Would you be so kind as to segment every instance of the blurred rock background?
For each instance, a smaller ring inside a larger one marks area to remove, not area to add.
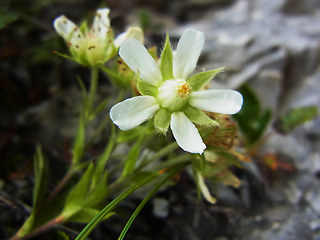
[[[145,29],[146,46],[161,45],[167,30],[175,44],[185,29],[191,27],[204,32],[206,37],[205,48],[198,64],[199,68],[210,69],[225,65],[226,71],[210,84],[212,88],[237,88],[244,83],[249,83],[257,93],[265,109],[271,108],[274,122],[283,113],[292,108],[311,105],[320,106],[320,0],[136,0],[79,1],[37,0],[32,2],[25,0],[14,1],[4,0],[0,9],[0,190],[0,239],[5,239],[16,231],[28,214],[27,204],[31,205],[32,179],[32,161],[35,145],[40,141],[51,162],[52,179],[59,179],[65,170],[60,165],[67,167],[70,156],[69,150],[77,121],[78,103],[81,94],[76,79],[77,73],[85,79],[89,74],[87,70],[53,54],[53,50],[66,52],[63,40],[58,37],[52,26],[53,19],[62,13],[77,22],[93,15],[98,7],[108,5],[111,9],[111,23],[116,33],[122,32],[127,26],[140,25]],[[182,175],[178,185],[160,192],[138,217],[126,239],[239,240],[268,239],[283,240],[320,239],[320,116],[286,135],[276,132],[271,125],[266,133],[271,135],[260,149],[261,153],[274,154],[289,167],[271,170],[255,159],[236,172],[243,183],[239,190],[217,185],[218,204],[210,205],[205,202],[196,205],[196,189],[190,177]],[[115,239],[124,225],[124,219],[117,218],[99,225],[94,234],[93,239]],[[101,74],[99,94],[108,94],[108,80]],[[124,207],[129,213],[137,206],[134,201]]]

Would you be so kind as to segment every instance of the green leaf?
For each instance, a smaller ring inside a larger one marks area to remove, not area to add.
[[[243,84],[239,90],[240,91],[242,95],[244,100],[242,108],[240,112],[233,116],[245,116],[247,122],[248,121],[255,121],[259,116],[261,112],[261,106],[260,101],[258,97],[252,88],[247,84]]]
[[[161,56],[160,69],[162,76],[163,81],[171,79],[173,79],[173,58],[171,46],[169,38],[169,36],[167,33],[165,45],[163,50],[162,51]]]
[[[86,202],[86,206],[89,207],[94,208],[98,208],[102,207],[100,203],[104,202],[108,194],[108,175],[107,171],[104,171],[103,175],[101,176],[97,183],[98,184],[91,184],[91,191],[88,193]],[[96,172],[97,171],[93,172],[96,173]]]
[[[113,124],[112,123],[111,130],[111,134],[108,142],[102,154],[97,158],[96,163],[97,161],[96,167],[93,178],[92,183],[92,188],[94,188],[99,182],[103,173],[105,170],[106,164],[109,159],[110,156],[115,144],[115,128]]]
[[[8,25],[17,20],[18,18],[19,17],[14,14],[10,12],[5,12],[0,9],[0,30],[4,28]]]
[[[78,75],[76,76],[79,86],[80,86],[83,98],[83,101],[84,109],[87,109],[88,107],[88,99],[87,90],[80,76]]]
[[[139,137],[139,136],[144,134],[148,131],[148,127],[146,126],[139,126],[135,128],[127,131],[120,131],[117,136],[117,143],[121,143],[128,142]]]
[[[95,164],[91,163],[82,177],[75,187],[70,192],[66,199],[64,208],[61,214],[65,220],[69,222],[73,221],[82,222],[86,222],[90,221],[93,217],[99,213],[98,209],[102,206],[99,205],[106,199],[108,191],[107,178],[108,176],[106,171],[104,174],[94,186],[93,183],[93,175],[95,171]]]
[[[155,195],[160,188],[161,187],[167,182],[176,174],[181,170],[181,166],[178,166],[178,168],[175,168],[169,172],[166,177],[156,185],[148,194],[139,205],[135,210],[123,229],[119,237],[118,236],[118,240],[123,240],[128,230],[132,224],[134,220],[145,205],[151,198],[151,197]]]
[[[294,130],[297,127],[315,118],[319,114],[317,106],[305,106],[307,107],[302,107],[293,109],[289,111],[283,115],[276,121],[275,128],[280,132],[285,134],[290,132]]]
[[[93,219],[98,215],[100,211],[96,209],[90,208],[85,208],[78,212],[69,219],[68,218],[68,222],[86,223],[90,222]],[[107,219],[114,215],[114,213],[108,213],[102,220],[102,221]]]
[[[72,166],[76,166],[80,161],[83,155],[85,147],[85,122],[82,110],[80,113],[78,127],[75,142],[73,148],[73,153]]]
[[[154,124],[157,130],[162,133],[165,134],[166,134],[167,131],[170,124],[171,118],[171,111],[168,110],[164,108],[160,108],[160,109],[155,115],[154,120]]]
[[[71,222],[86,223],[91,221],[99,212],[99,210],[91,208],[84,208],[78,211],[73,215],[69,218],[68,218],[66,222]]]
[[[98,114],[103,111],[106,107],[106,106],[110,100],[110,97],[107,98],[100,102],[97,108],[95,109],[94,110],[91,115],[90,118],[92,118],[92,119]]]
[[[64,212],[69,213],[63,216],[69,217],[68,215],[72,216],[72,213],[77,212],[77,208],[79,208],[79,206],[85,206],[86,204],[86,200],[88,196],[90,184],[91,184],[91,180],[94,168],[94,163],[91,163],[80,180],[77,184],[71,191],[68,196],[66,200]]]
[[[255,134],[251,137],[251,141],[253,142],[258,140],[262,135],[267,127],[271,119],[272,113],[270,109],[266,109],[268,110],[263,111],[260,116],[257,122],[256,121],[255,130],[256,134]]]
[[[183,111],[186,115],[192,122],[201,126],[203,125],[213,127],[219,126],[219,123],[208,116],[202,111],[196,108],[195,108],[188,105],[183,109]]]
[[[253,146],[257,143],[263,134],[269,123],[271,119],[272,114],[270,109],[262,111],[260,102],[258,97],[253,90],[248,84],[241,85],[240,91],[243,97],[244,101],[243,107],[239,113],[234,115],[234,117],[238,123],[239,127],[243,133],[246,138],[247,143],[247,147],[251,148]]]
[[[157,87],[154,86],[146,82],[141,80],[142,79],[138,79],[137,83],[137,87],[139,91],[142,95],[146,95],[153,96],[155,97],[157,94]]]
[[[207,84],[208,82],[214,78],[217,74],[223,70],[224,70],[224,67],[220,68],[209,71],[198,73],[193,75],[186,80],[189,85],[193,91],[197,91]]]
[[[70,240],[69,236],[65,233],[66,232],[60,231],[58,229],[57,234],[57,235],[55,239],[58,240]]]
[[[77,237],[76,240],[85,240],[86,238],[91,232],[100,222],[104,220],[107,215],[121,202],[129,195],[136,190],[145,184],[148,183],[154,179],[160,174],[158,173],[154,173],[149,175],[144,175],[144,177],[139,181],[137,183],[130,187],[117,197],[104,208],[99,213],[80,233]]]
[[[131,149],[128,154],[127,158],[125,160],[125,164],[124,169],[122,173],[122,177],[124,177],[129,174],[133,172],[134,169],[138,158],[140,153],[141,145],[143,137],[140,136],[139,140],[136,143]]]
[[[40,207],[45,195],[46,185],[47,187],[48,168],[47,164],[45,160],[40,146],[38,145],[36,149],[36,154],[34,158],[34,165],[35,183],[33,193],[33,207],[30,215],[26,221],[23,226],[19,231],[19,236],[23,236],[30,232],[34,227],[36,219],[36,214],[38,210]]]
[[[36,151],[36,155],[34,159],[35,183],[33,197],[33,206],[34,210],[38,210],[43,200],[45,195],[45,191],[47,186],[48,168],[47,164],[45,160],[40,146],[38,144]]]

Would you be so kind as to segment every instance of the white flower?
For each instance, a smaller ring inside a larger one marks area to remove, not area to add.
[[[113,44],[113,34],[110,27],[109,12],[109,8],[104,8],[102,9],[98,9],[94,18],[92,26],[89,30],[85,23],[85,25],[82,25],[81,29],[66,17],[63,15],[55,19],[53,24],[58,34],[62,36],[68,44],[71,54],[75,61],[81,64],[86,65],[92,65],[101,64],[107,61],[113,55],[116,50]]]
[[[137,86],[143,96],[139,96],[128,99],[113,106],[110,112],[110,116],[113,122],[122,130],[128,130],[136,127],[147,120],[153,117],[155,126],[158,130],[165,132],[170,125],[173,135],[180,147],[184,150],[193,153],[198,153],[202,154],[206,147],[197,129],[193,123],[201,125],[219,125],[200,110],[218,113],[227,114],[234,114],[241,110],[243,100],[242,96],[239,92],[231,90],[215,90],[197,91],[216,75],[222,69],[218,69],[189,76],[195,68],[199,57],[204,45],[204,34],[192,29],[188,29],[183,33],[173,57],[170,44],[168,37],[158,65],[143,45],[138,41],[131,38],[125,41],[120,47],[119,54],[125,62],[139,77]]]

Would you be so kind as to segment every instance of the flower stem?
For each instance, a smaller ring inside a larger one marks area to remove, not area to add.
[[[90,116],[92,112],[96,93],[98,84],[98,68],[96,67],[92,67],[91,70],[91,78],[90,87],[88,95],[88,104],[87,115],[89,118],[90,120],[91,116]]]
[[[141,163],[137,168],[137,170],[139,170],[150,164],[152,162],[170,153],[179,147],[177,143],[175,142],[172,143],[168,145],[164,148],[159,151],[150,158]]]
[[[15,240],[26,239],[37,235],[51,228],[60,224],[64,220],[63,216],[58,216],[58,217],[48,222],[40,227],[29,233],[23,236],[19,236],[21,228],[12,238],[9,239],[11,240]]]

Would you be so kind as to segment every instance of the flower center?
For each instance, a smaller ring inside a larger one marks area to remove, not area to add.
[[[187,102],[188,97],[191,91],[191,89],[188,83],[183,79],[169,79],[171,80],[166,80],[158,89],[157,99],[159,103],[162,107],[166,108],[172,111],[179,111]]]
[[[181,79],[182,80],[178,80],[178,83],[176,87],[177,96],[181,98],[183,98],[188,97],[191,90],[189,85],[186,81]]]

